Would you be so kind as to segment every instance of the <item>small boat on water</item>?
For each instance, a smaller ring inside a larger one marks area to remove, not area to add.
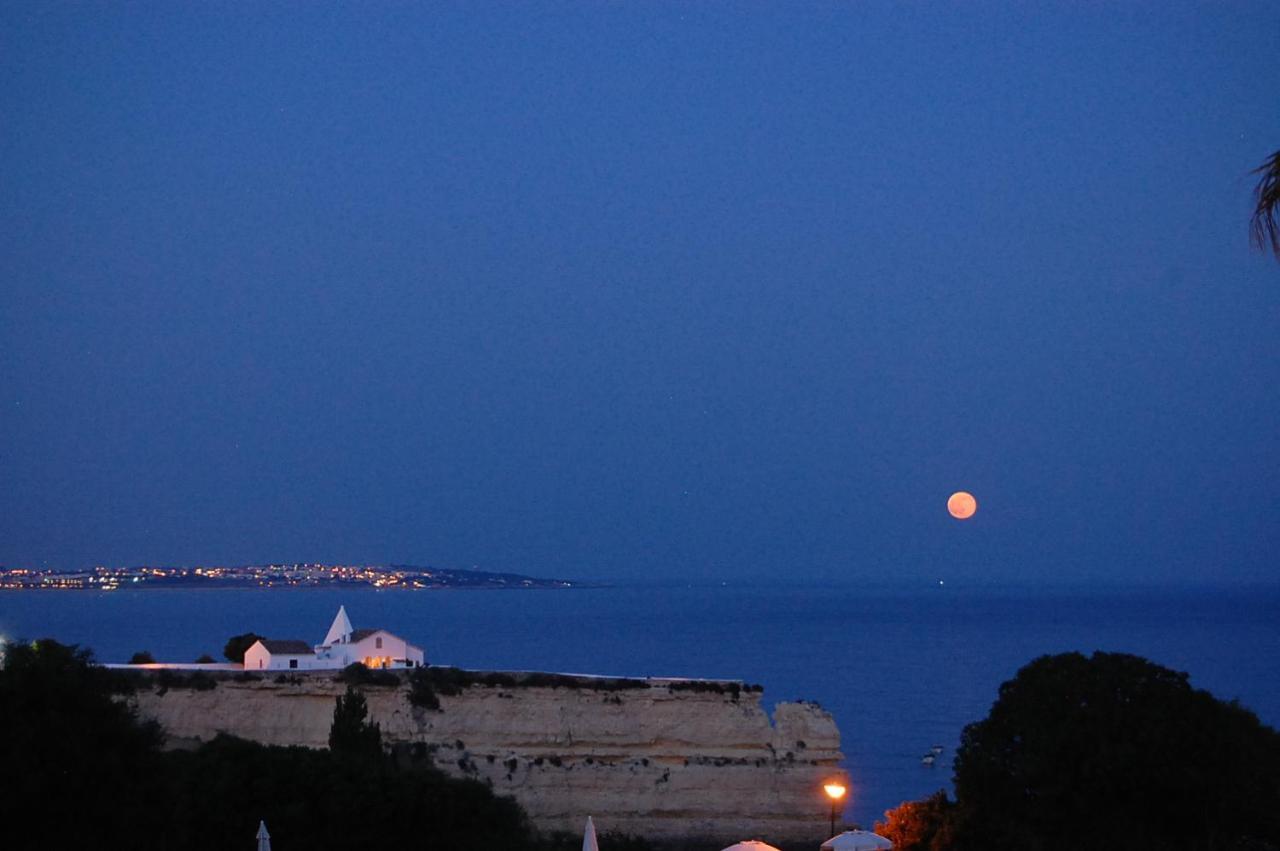
[[[921,764],[927,766],[933,766],[937,756],[933,753],[929,753],[924,755],[921,759]]]
[[[935,744],[931,747],[931,751],[934,756],[940,755],[944,749],[944,746],[940,744]]]

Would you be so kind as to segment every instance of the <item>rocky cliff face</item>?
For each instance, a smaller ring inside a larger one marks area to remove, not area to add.
[[[587,815],[593,815],[599,829],[681,842],[762,838],[774,844],[825,840],[827,807],[820,785],[839,773],[839,734],[831,715],[811,704],[779,703],[771,720],[761,706],[759,691],[712,687],[696,690],[673,681],[651,680],[620,690],[593,689],[585,679],[583,687],[468,685],[452,696],[439,696],[439,711],[412,706],[407,686],[364,686],[372,720],[381,724],[384,742],[428,753],[444,772],[489,783],[497,794],[514,796],[541,829],[580,831]],[[162,723],[174,745],[206,740],[221,732],[268,744],[325,747],[336,697],[346,688],[329,672],[253,681],[221,679],[213,690],[141,689],[134,699],[141,714]]]

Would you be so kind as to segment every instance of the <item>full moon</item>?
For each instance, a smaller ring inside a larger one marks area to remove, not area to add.
[[[977,502],[973,495],[964,491],[960,491],[951,495],[947,502],[947,509],[954,518],[964,520],[973,516],[977,509]]]

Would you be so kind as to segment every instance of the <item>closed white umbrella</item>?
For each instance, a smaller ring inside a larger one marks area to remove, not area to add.
[[[265,826],[265,821],[260,821],[260,826],[256,835],[257,843],[257,851],[271,851],[270,837]]]
[[[592,817],[588,816],[584,833],[583,846],[583,851],[599,851],[596,831]]]
[[[886,838],[870,831],[858,830],[850,830],[837,835],[823,843],[820,847],[823,851],[879,851],[893,848],[892,842]]]

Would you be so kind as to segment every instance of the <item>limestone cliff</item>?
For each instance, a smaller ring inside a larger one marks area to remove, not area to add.
[[[608,690],[587,677],[574,687],[561,677],[557,686],[469,684],[439,698],[438,711],[412,705],[407,686],[363,686],[372,719],[381,725],[385,743],[429,753],[442,771],[487,782],[497,794],[514,796],[541,829],[579,831],[587,815],[593,815],[599,828],[673,841],[765,839],[773,843],[812,842],[826,839],[826,805],[821,793],[822,781],[840,773],[839,733],[831,716],[813,704],[779,703],[771,720],[760,704],[761,692],[731,684],[691,684],[667,680],[630,681],[628,688]],[[206,740],[221,732],[268,744],[325,747],[336,697],[346,688],[330,672],[253,680],[224,677],[210,690],[142,688],[134,699],[141,714],[162,723],[173,744]]]

